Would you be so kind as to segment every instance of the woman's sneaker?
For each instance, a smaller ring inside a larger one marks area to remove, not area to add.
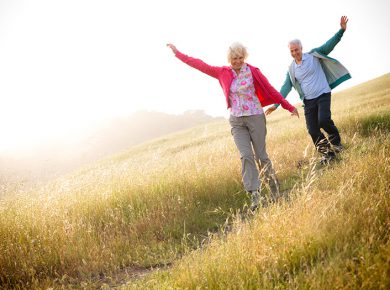
[[[266,207],[270,204],[269,203],[265,197],[260,195],[259,189],[251,192],[251,205],[250,207],[251,211],[255,211],[260,207]]]
[[[260,195],[258,190],[254,191],[252,191],[251,194],[251,204],[250,208],[252,212],[253,211],[257,210],[260,204]]]

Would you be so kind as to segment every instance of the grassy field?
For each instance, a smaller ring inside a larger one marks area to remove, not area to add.
[[[289,202],[282,202],[260,210],[254,215],[248,215],[245,210],[249,200],[242,188],[239,155],[233,142],[227,122],[212,123],[143,144],[28,192],[18,192],[0,201],[0,288],[95,288],[120,286],[132,289],[388,289],[390,285],[390,209],[389,204],[390,162],[390,73],[382,77],[334,95],[332,101],[333,118],[340,130],[346,149],[335,163],[322,169],[316,165],[318,159],[305,128],[303,113],[300,108],[301,119],[292,118],[286,111],[277,111],[268,118],[267,148],[280,180],[282,189],[289,197]]]

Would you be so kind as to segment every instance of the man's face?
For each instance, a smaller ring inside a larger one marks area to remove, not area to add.
[[[296,61],[301,61],[302,59],[302,47],[298,44],[293,44],[295,43],[291,44],[290,43],[289,47],[291,55]]]

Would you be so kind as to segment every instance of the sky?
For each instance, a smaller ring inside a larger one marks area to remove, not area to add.
[[[335,90],[341,90],[390,72],[390,16],[390,0],[330,0],[326,1],[300,0],[293,1],[225,0],[145,0],[141,1],[57,0],[0,0],[0,154],[33,146],[53,140],[71,142],[71,136],[81,135],[90,127],[112,118],[125,117],[136,111],[145,110],[179,114],[191,110],[202,110],[213,116],[228,116],[223,94],[218,81],[187,66],[173,56],[165,43],[173,43],[183,53],[199,58],[212,65],[228,65],[226,55],[228,46],[237,40],[248,48],[249,55],[247,62],[259,68],[278,90],[281,86],[291,59],[287,46],[288,39],[301,38],[304,51],[321,45],[338,31],[341,15],[347,15],[349,19],[347,30],[342,40],[330,55],[343,63],[349,70],[353,78]],[[295,92],[287,98],[294,104],[298,99]]]

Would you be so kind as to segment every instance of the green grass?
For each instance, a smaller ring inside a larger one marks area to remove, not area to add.
[[[242,188],[239,155],[233,142],[227,122],[215,122],[145,143],[59,179],[43,187],[9,197],[0,201],[0,287],[9,288],[85,287],[98,288],[106,283],[112,286],[122,284],[124,288],[153,289],[385,289],[390,286],[389,275],[390,249],[389,242],[390,214],[389,210],[390,78],[390,74],[335,95],[332,100],[333,118],[341,132],[346,149],[337,162],[326,168],[317,168],[315,153],[303,119],[293,119],[286,111],[275,112],[267,121],[267,149],[276,169],[283,190],[289,193],[290,201],[273,205],[253,216],[243,214],[248,199]],[[145,273],[143,278],[131,278],[133,273]]]

